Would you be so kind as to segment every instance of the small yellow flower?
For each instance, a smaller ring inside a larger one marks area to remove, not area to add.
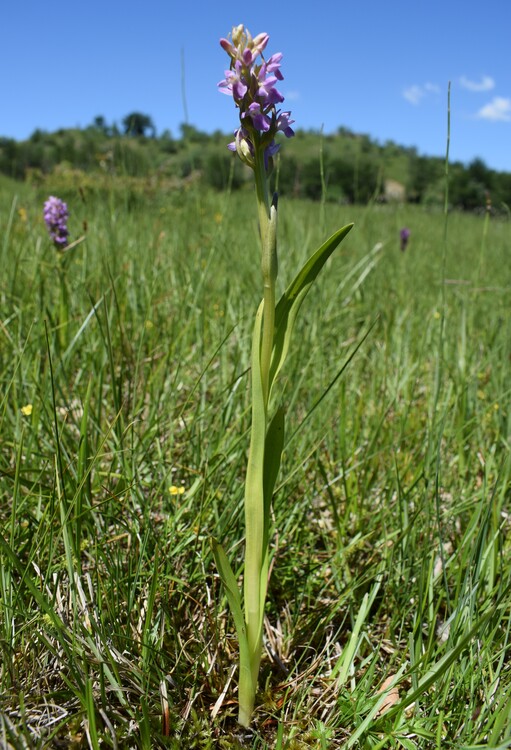
[[[434,319],[437,320],[441,318],[441,315],[439,311],[435,311],[433,315]]]
[[[21,413],[25,416],[29,416],[32,414],[33,408],[32,404],[28,404],[22,407],[21,408]]]
[[[171,485],[169,489],[169,491],[172,496],[176,496],[184,494],[185,489],[183,486],[179,486]]]
[[[217,212],[217,213],[214,214],[214,220],[216,224],[220,224],[221,223],[223,219],[223,215],[222,214]]]
[[[18,215],[21,221],[25,223],[27,222],[28,216],[26,208],[22,207],[21,206],[18,210]]]
[[[145,321],[145,328],[148,332],[150,330],[154,327],[154,323],[150,320],[149,319]]]

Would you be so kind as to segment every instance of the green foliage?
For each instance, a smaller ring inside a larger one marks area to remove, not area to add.
[[[125,135],[137,137],[151,136],[155,136],[155,128],[150,116],[139,112],[133,112],[125,116],[122,122]]]
[[[91,172],[106,172],[113,175],[151,178],[162,175],[178,180],[197,179],[204,185],[218,190],[242,188],[246,182],[246,173],[225,146],[232,137],[218,132],[208,134],[189,124],[181,124],[181,139],[174,139],[167,130],[157,137],[151,117],[135,111],[123,119],[124,137],[115,124],[109,125],[102,116],[95,117],[92,124],[83,130],[62,130],[50,134],[37,129],[26,142],[0,137],[0,172],[21,181],[36,170],[45,176],[65,167]],[[385,200],[385,180],[397,181],[402,187],[407,201],[429,206],[443,206],[444,174],[444,159],[419,155],[416,149],[403,147],[388,140],[383,146],[367,135],[355,133],[340,127],[337,133],[321,136],[316,132],[298,131],[295,138],[283,142],[283,157],[278,164],[278,188],[281,195],[337,203],[364,204],[371,200]],[[458,163],[451,165],[450,201],[453,207],[473,211],[485,211],[489,198],[493,213],[507,213],[506,206],[511,205],[511,174],[491,170],[478,158],[468,165]],[[319,138],[322,142],[326,196],[323,192],[319,163]]]

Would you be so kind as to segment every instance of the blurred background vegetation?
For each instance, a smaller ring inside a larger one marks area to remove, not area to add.
[[[156,186],[171,189],[196,182],[221,190],[251,188],[250,171],[225,148],[230,136],[218,131],[208,134],[189,124],[181,125],[179,138],[166,131],[157,135],[151,116],[133,111],[122,120],[121,126],[108,124],[103,116],[97,116],[88,127],[81,129],[62,129],[52,133],[37,129],[27,140],[20,141],[0,136],[0,173],[15,179],[43,186],[50,176],[53,189],[92,184],[96,188],[103,183],[110,191],[116,178],[131,178],[147,187]],[[415,147],[403,147],[389,140],[382,144],[365,134],[357,134],[341,126],[336,133],[319,136],[318,132],[298,130],[295,138],[285,142],[286,158],[281,162],[277,159],[274,177],[279,192],[284,195],[343,204],[364,204],[371,200],[437,206],[444,205],[445,158],[420,155]],[[511,174],[490,169],[481,159],[475,159],[467,165],[460,162],[450,163],[450,206],[467,211],[482,211],[491,207],[493,213],[509,215],[511,200]]]

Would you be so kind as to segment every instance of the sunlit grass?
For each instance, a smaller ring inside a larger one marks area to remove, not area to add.
[[[242,734],[236,724],[236,639],[210,553],[209,538],[215,533],[241,566],[243,484],[250,413],[249,375],[251,322],[259,300],[257,223],[246,196],[188,191],[154,198],[68,194],[71,235],[88,234],[67,264],[68,318],[63,339],[57,261],[41,221],[43,194],[21,186],[15,204],[11,184],[0,191],[2,272],[0,287],[0,511],[1,535],[0,606],[1,682],[0,743],[7,747],[340,748],[455,748],[510,746],[510,433],[510,223],[454,214],[449,219],[444,290],[442,286],[443,216],[412,207],[354,207],[325,205],[324,226],[320,226],[318,204],[281,201],[278,275],[281,285],[328,233],[353,219],[355,227],[308,300],[287,366],[288,439],[274,508],[273,569],[268,598],[265,651],[253,733]],[[400,227],[412,229],[408,251],[399,252]]]

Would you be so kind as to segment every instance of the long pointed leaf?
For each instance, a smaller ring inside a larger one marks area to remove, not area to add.
[[[291,334],[300,307],[311,286],[328,259],[336,248],[349,232],[354,224],[348,224],[333,234],[307,261],[283,295],[276,306],[275,319],[275,328],[274,349],[271,366],[270,377],[270,388],[282,366],[288,353]]]
[[[226,594],[236,628],[239,646],[239,682],[238,686],[239,708],[239,720],[242,725],[248,726],[252,714],[257,682],[257,674],[254,682],[254,672],[248,640],[246,627],[241,606],[241,597],[237,582],[224,551],[220,544],[213,537],[211,541],[212,549],[218,571],[225,588]]]
[[[242,642],[246,643],[246,628],[241,605],[241,594],[235,577],[225,552],[222,547],[216,539],[212,537],[211,542],[212,550],[218,572],[224,586],[229,606],[233,617],[240,646],[240,652],[242,647]]]
[[[285,409],[281,406],[276,411],[271,420],[267,431],[265,443],[264,468],[264,477],[263,481],[265,504],[265,518],[269,518],[271,500],[273,493],[280,466],[284,442],[285,430]]]
[[[279,407],[273,416],[268,427],[265,444],[264,467],[263,487],[264,491],[264,517],[265,521],[263,541],[263,558],[260,579],[260,595],[261,611],[263,611],[267,592],[269,564],[269,526],[271,501],[280,466],[284,442],[285,428],[285,412],[283,407]]]

